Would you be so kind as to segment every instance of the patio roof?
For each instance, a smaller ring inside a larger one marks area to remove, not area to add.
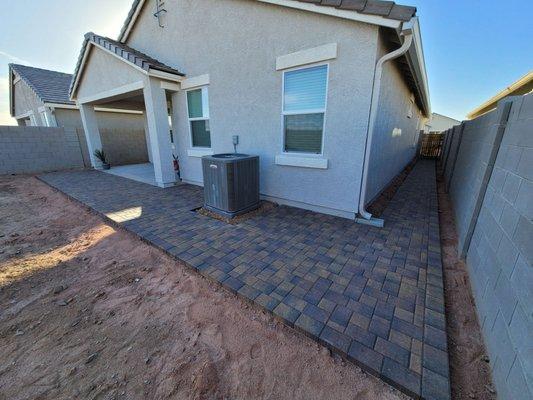
[[[86,34],[71,84],[69,92],[71,100],[74,97],[81,78],[88,58],[91,46],[95,46],[121,59],[137,69],[148,75],[151,75],[158,72],[169,77],[183,77],[184,75],[180,71],[161,62],[123,43],[118,42],[112,39],[98,35],[92,32]]]

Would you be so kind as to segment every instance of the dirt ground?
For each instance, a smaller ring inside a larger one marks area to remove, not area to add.
[[[445,301],[449,350],[452,399],[457,400],[468,400],[472,399],[489,400],[496,400],[496,395],[493,388],[489,363],[476,314],[475,304],[472,294],[467,268],[464,261],[458,258],[457,247],[458,243],[454,218],[453,207],[447,194],[446,195],[443,179],[438,177],[438,189],[440,228],[444,274]]]
[[[102,220],[32,177],[0,177],[0,399],[355,399],[406,399],[402,394],[351,364],[347,364],[304,336],[293,331],[263,312],[249,305],[127,233],[108,226]]]

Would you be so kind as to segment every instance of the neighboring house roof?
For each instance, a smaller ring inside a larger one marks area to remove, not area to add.
[[[74,104],[69,97],[69,89],[72,78],[71,74],[16,64],[9,64],[10,71],[14,72],[22,81],[26,83],[43,103]]]
[[[100,36],[94,33],[90,32],[86,34],[70,87],[69,93],[71,97],[75,94],[76,89],[83,72],[90,48],[91,44],[122,59],[126,62],[148,74],[155,70],[173,75],[184,76],[181,72],[151,57],[124,44],[106,37]]]
[[[397,5],[393,1],[373,0],[256,0],[259,1],[273,3],[285,6],[296,7],[297,3],[307,3],[312,5],[321,6],[327,9],[336,9],[342,11],[355,12],[356,14],[380,17],[401,22],[407,22],[416,15],[416,7]],[[146,0],[134,0],[131,8],[124,23],[118,38],[119,42],[125,42]]]
[[[468,119],[474,119],[493,110],[497,108],[497,103],[502,99],[511,96],[515,96],[524,95],[529,93],[533,91],[533,71],[531,71],[508,87],[497,94],[469,113],[467,116]]]

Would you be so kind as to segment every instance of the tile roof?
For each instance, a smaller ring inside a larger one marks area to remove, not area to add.
[[[69,87],[73,76],[70,74],[54,71],[17,64],[9,64],[9,66],[35,93],[43,102],[66,104],[74,104],[69,97]]]
[[[416,15],[417,7],[399,5],[392,1],[376,0],[290,0],[305,3],[310,3],[326,7],[334,7],[342,10],[353,11],[363,14],[381,16],[385,18],[406,22]],[[135,19],[138,12],[138,7],[144,4],[145,0],[134,0],[119,35],[119,40],[123,41],[130,25]]]
[[[151,57],[124,44],[109,38],[100,36],[91,32],[85,35],[86,40],[99,45],[109,50],[129,62],[138,66],[147,71],[150,69],[156,69],[161,71],[184,76],[184,74],[177,70]]]
[[[415,16],[417,9],[414,7],[395,4],[393,1],[373,0],[296,0],[296,1],[315,4],[321,6],[333,7],[344,10],[355,11],[362,14],[374,15],[401,21],[408,21]]]
[[[70,87],[70,94],[72,92],[82,65],[87,44],[92,43],[99,46],[116,55],[122,58],[126,61],[146,71],[147,72],[152,69],[177,75],[184,76],[184,74],[177,70],[147,55],[124,44],[109,38],[98,35],[92,32],[88,32],[85,36],[84,42],[80,54],[74,74],[74,78]]]

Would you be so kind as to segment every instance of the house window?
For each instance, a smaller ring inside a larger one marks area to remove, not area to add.
[[[188,112],[191,136],[191,141],[192,147],[211,148],[211,142],[209,116],[208,90],[205,86],[204,88],[193,90],[187,92],[187,98]]]
[[[313,67],[284,72],[283,85],[283,113],[284,151],[287,152],[322,154],[322,149],[326,104],[328,73],[328,64]]]

